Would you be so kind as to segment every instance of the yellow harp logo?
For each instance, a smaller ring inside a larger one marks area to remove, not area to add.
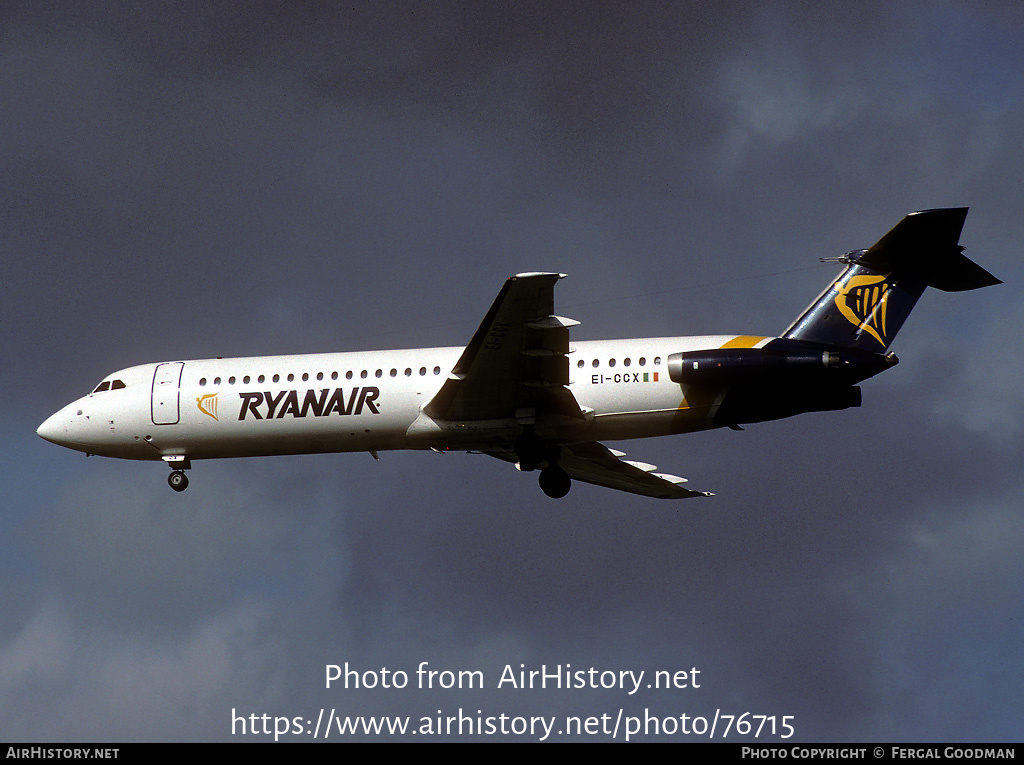
[[[200,411],[218,421],[217,411],[218,401],[218,394],[207,394],[197,398],[197,406]]]
[[[861,275],[852,277],[844,284],[838,281],[835,286],[839,290],[834,302],[842,315],[854,326],[870,334],[884,347],[886,346],[886,318],[888,301],[891,285],[886,281],[889,275]]]

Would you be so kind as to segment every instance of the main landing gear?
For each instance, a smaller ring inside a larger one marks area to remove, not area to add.
[[[571,487],[571,480],[568,474],[556,463],[554,463],[545,468],[540,472],[539,479],[539,483],[540,487],[545,494],[552,498],[561,498],[567,495]]]
[[[513,449],[519,461],[519,469],[527,472],[537,469],[542,462],[548,465],[542,469],[539,476],[539,485],[543,492],[551,498],[563,498],[571,489],[571,478],[558,464],[561,448],[547,444],[531,429],[527,429],[517,437],[513,445]]]

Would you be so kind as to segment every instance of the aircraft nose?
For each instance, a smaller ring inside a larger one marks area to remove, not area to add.
[[[37,429],[37,434],[44,439],[53,443],[60,445],[64,445],[67,441],[67,435],[66,418],[61,411],[52,415],[43,422]]]

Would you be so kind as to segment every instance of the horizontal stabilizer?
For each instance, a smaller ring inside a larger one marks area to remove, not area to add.
[[[964,249],[957,243],[969,208],[953,208],[921,211],[909,214],[875,244],[855,259],[857,263],[879,273],[895,272],[897,277],[910,276],[922,279],[927,286],[946,291],[964,291],[1003,283],[961,253]]]

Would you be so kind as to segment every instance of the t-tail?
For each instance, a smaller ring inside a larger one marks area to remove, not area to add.
[[[946,291],[962,291],[1002,283],[963,254],[958,242],[968,208],[925,210],[908,215],[869,249],[850,252],[836,259],[847,267],[782,335],[757,348],[728,348],[672,354],[668,359],[671,380],[708,391],[727,388],[713,417],[713,424],[733,426],[787,417],[804,412],[835,410],[861,405],[859,383],[895,365],[899,359],[887,349],[927,286]]]
[[[997,284],[1002,282],[962,254],[964,248],[957,243],[969,208],[925,210],[909,214],[869,249],[851,252],[837,259],[848,267],[783,334],[783,338],[882,353],[886,351],[926,287],[931,287],[946,291],[964,291]]]

